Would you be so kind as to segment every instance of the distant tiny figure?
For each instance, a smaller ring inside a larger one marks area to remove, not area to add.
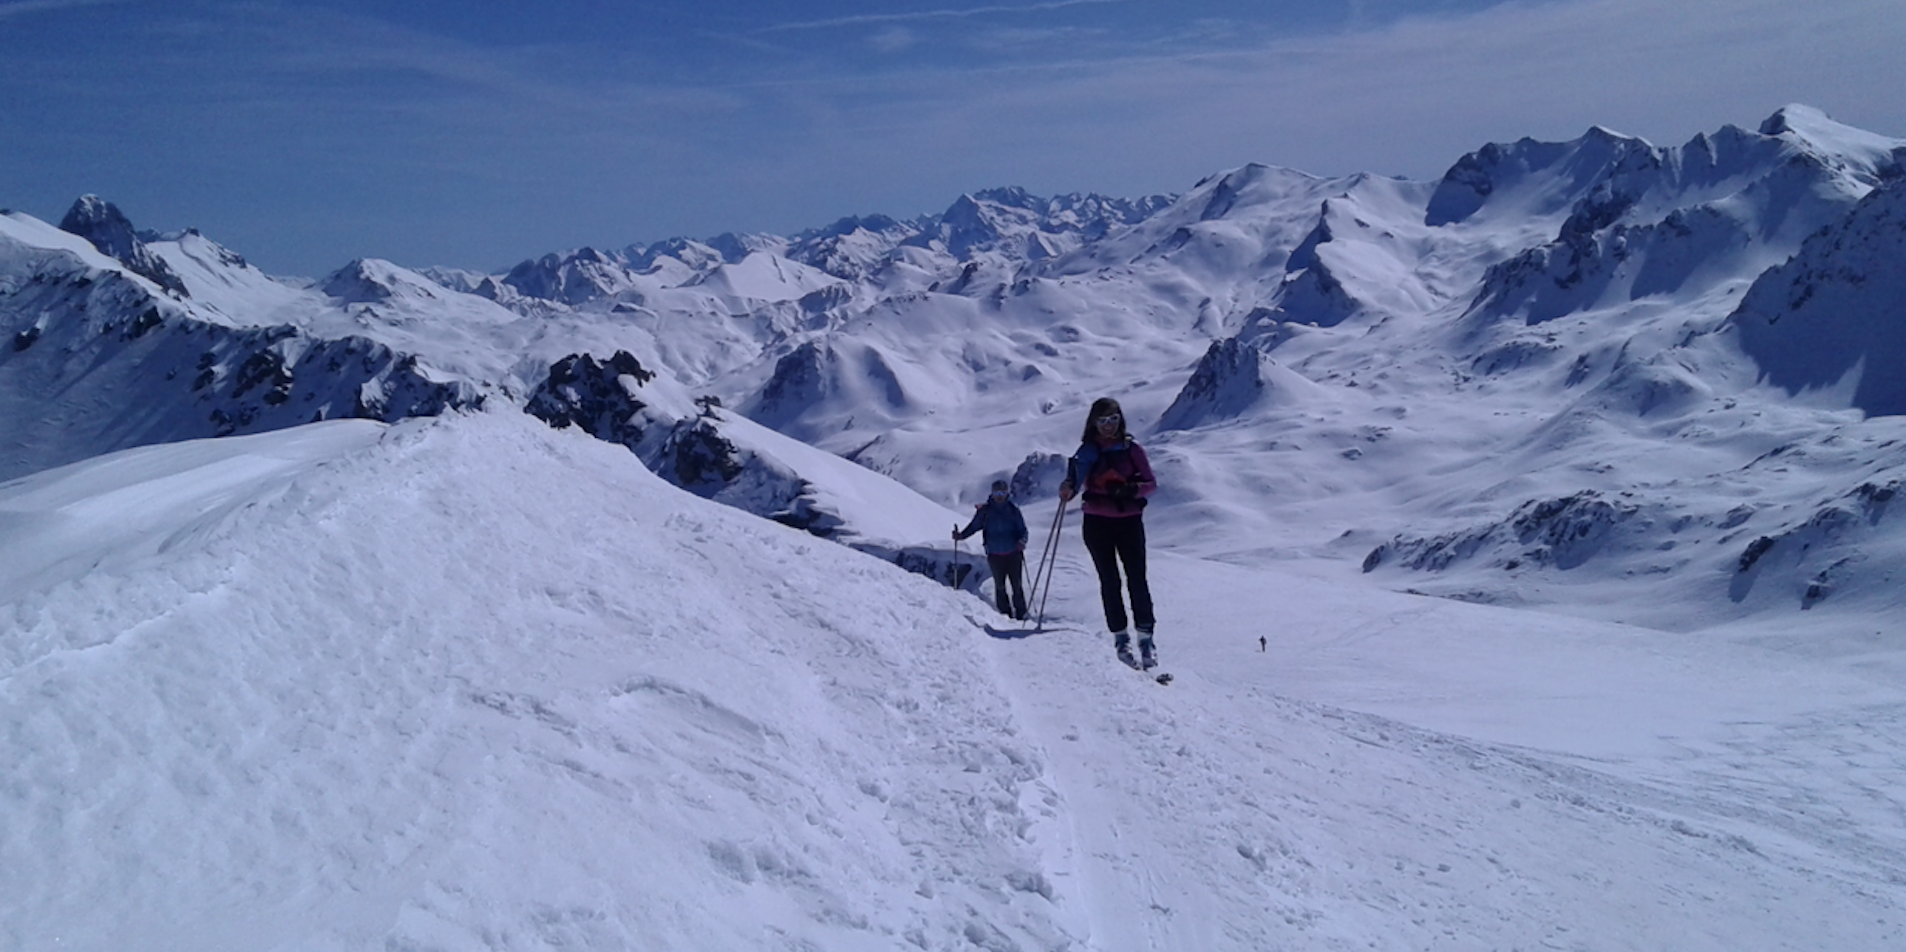
[[[1019,621],[1029,617],[1023,577],[1024,553],[1029,537],[1028,528],[1019,507],[1011,501],[1008,484],[1003,480],[993,482],[987,501],[977,506],[975,515],[966,528],[952,532],[956,541],[981,531],[983,547],[995,582],[996,605],[999,611]]]
[[[1260,643],[1260,651],[1263,652],[1267,650],[1267,644],[1266,637],[1261,635],[1259,639]]]
[[[1122,409],[1116,400],[1108,397],[1095,400],[1087,416],[1079,450],[1068,460],[1067,475],[1059,490],[1061,501],[1082,495],[1082,535],[1098,575],[1106,620],[1119,658],[1131,666],[1148,669],[1156,665],[1153,606],[1146,574],[1145,536],[1142,513],[1157,484],[1145,452],[1128,434]],[[1131,614],[1139,635],[1139,658],[1133,658],[1119,570],[1122,562],[1131,599]]]

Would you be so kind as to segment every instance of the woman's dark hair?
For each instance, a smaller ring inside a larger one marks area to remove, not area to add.
[[[1119,441],[1129,438],[1126,423],[1121,407],[1115,399],[1108,397],[1101,397],[1094,401],[1087,416],[1081,442],[1093,442],[1099,437],[1095,423],[1100,416],[1116,415],[1120,418],[1116,436]]]

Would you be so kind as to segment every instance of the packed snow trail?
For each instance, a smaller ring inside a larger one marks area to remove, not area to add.
[[[1097,615],[1092,571],[1074,544],[1053,593],[1060,620],[1047,632],[993,643],[995,666],[1046,760],[1071,822],[1060,899],[1091,950],[1441,948],[1887,949],[1906,936],[1906,837],[1899,832],[1906,767],[1897,744],[1880,745],[1869,720],[1906,713],[1901,691],[1831,668],[1794,672],[1777,658],[1734,657],[1712,645],[1662,650],[1655,632],[1370,591],[1313,577],[1153,555],[1153,588],[1160,605],[1160,650],[1180,683],[1161,692],[1117,663]],[[1752,716],[1771,738],[1794,732],[1778,749],[1753,750],[1741,734]],[[1826,732],[1859,737],[1864,748],[1811,747],[1806,738]],[[1766,759],[1783,763],[1780,774],[1754,776]],[[1404,721],[1463,729],[1469,736],[1424,729]]]

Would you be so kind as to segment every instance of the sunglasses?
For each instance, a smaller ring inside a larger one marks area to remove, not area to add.
[[[1115,414],[1096,417],[1096,424],[1104,426],[1109,426],[1118,424],[1122,419],[1120,415]]]

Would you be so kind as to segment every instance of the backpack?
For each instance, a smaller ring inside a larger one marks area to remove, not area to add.
[[[1113,446],[1102,447],[1090,442],[1084,443],[1071,462],[1068,477],[1086,500],[1097,503],[1110,502],[1120,511],[1143,510],[1149,501],[1143,497],[1129,496],[1121,497],[1109,491],[1113,485],[1137,481],[1138,475],[1129,450],[1136,443],[1128,438]],[[1075,478],[1078,466],[1083,463],[1085,471],[1083,480]]]

